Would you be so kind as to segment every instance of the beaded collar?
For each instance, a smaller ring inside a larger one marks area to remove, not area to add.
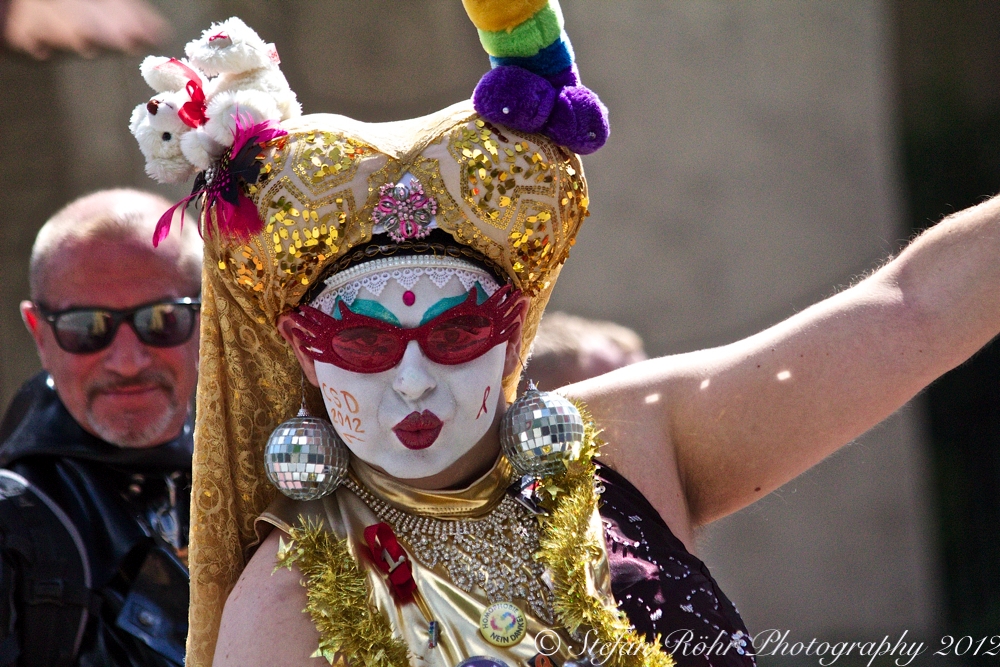
[[[352,456],[348,479],[362,487],[390,507],[408,514],[447,519],[478,518],[488,513],[500,504],[513,478],[513,470],[505,457],[499,456],[490,470],[464,488],[452,490],[422,490],[407,485],[399,480],[390,477]]]
[[[539,546],[541,531],[536,518],[505,491],[511,479],[513,469],[501,455],[492,469],[465,489],[450,491],[428,491],[413,489],[363,464],[353,464],[353,474],[343,483],[409,544],[412,554],[429,568],[443,566],[454,584],[463,591],[470,592],[479,585],[491,603],[521,599],[525,600],[535,615],[548,623],[554,622],[551,592],[543,581],[544,567],[533,557]],[[359,472],[377,491],[361,482]]]

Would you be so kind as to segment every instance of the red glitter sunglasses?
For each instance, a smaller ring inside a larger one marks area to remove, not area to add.
[[[302,306],[290,316],[300,328],[293,334],[303,342],[305,352],[316,361],[330,363],[349,371],[361,373],[380,373],[400,364],[409,341],[416,340],[426,357],[436,363],[450,365],[465,363],[478,357],[499,343],[509,340],[519,329],[521,315],[526,311],[527,303],[521,292],[508,285],[501,288],[482,304],[477,304],[477,289],[471,289],[465,301],[417,328],[402,328],[378,319],[352,312],[342,301],[339,305],[342,319],[337,319],[309,306]]]

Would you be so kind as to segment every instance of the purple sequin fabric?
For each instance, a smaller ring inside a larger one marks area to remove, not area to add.
[[[753,667],[755,663],[751,639],[736,608],[719,588],[705,564],[688,552],[645,498],[625,478],[609,468],[598,466],[598,478],[604,487],[600,511],[603,522],[615,598],[638,632],[650,640],[658,633],[679,667]]]

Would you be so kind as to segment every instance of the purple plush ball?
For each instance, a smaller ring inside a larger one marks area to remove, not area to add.
[[[604,145],[609,135],[608,111],[594,92],[583,86],[567,86],[560,91],[548,121],[541,130],[556,142],[579,154],[591,154]]]
[[[527,132],[538,132],[549,118],[556,100],[557,92],[545,78],[519,67],[513,66],[500,66],[483,75],[474,92],[473,98],[474,107],[479,114],[488,120]]]

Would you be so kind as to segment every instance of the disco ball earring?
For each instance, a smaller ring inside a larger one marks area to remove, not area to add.
[[[500,429],[500,440],[505,455],[519,475],[536,478],[557,474],[565,470],[565,463],[579,458],[584,436],[584,424],[579,411],[569,400],[555,393],[539,391],[533,382],[529,382],[527,391],[512,404],[502,418]]]
[[[349,450],[329,422],[310,415],[305,403],[305,394],[303,389],[302,405],[296,416],[280,424],[271,434],[265,448],[265,468],[268,479],[285,495],[296,500],[315,500],[333,493],[346,476],[349,460]]]

